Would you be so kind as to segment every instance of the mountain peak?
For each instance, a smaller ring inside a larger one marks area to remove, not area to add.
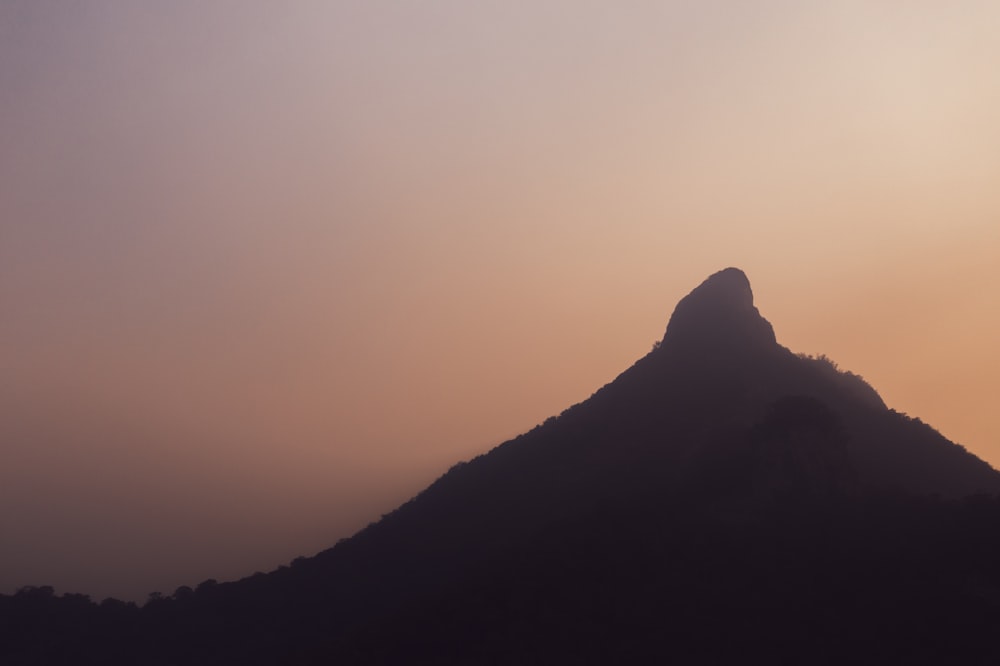
[[[713,274],[705,280],[686,297],[685,301],[695,300],[710,301],[717,306],[730,308],[735,310],[748,311],[754,308],[752,291],[749,279],[741,269],[734,267],[728,267]]]
[[[734,267],[728,267],[711,275],[678,303],[668,325],[663,341],[672,345],[680,344],[704,347],[710,344],[714,346],[720,343],[728,346],[741,341],[773,345],[777,342],[771,324],[761,316],[754,304],[753,294],[749,280],[743,271]]]

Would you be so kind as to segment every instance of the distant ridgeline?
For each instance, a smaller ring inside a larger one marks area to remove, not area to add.
[[[530,431],[450,471],[397,510],[325,552],[237,582],[182,587],[169,597],[156,595],[141,608],[110,599],[96,605],[82,595],[56,596],[50,588],[29,588],[0,599],[0,664],[479,664],[742,663],[763,661],[818,664],[1000,664],[1000,473],[925,424],[887,408],[873,387],[825,359],[797,355],[777,343],[772,326],[758,313],[746,275],[731,267],[713,275],[678,303],[660,344],[594,395]]]

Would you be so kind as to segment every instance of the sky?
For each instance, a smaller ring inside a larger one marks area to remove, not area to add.
[[[793,351],[826,355],[871,382],[890,406],[925,421],[995,466],[1000,466],[1000,186],[1000,5],[991,1],[847,0],[838,3],[720,0],[609,3],[583,1],[176,0],[172,2],[0,0],[0,594],[27,585],[136,600],[210,578],[232,580],[326,548],[394,508],[460,460],[467,460],[582,400],[650,350],[677,301],[715,270],[736,265],[749,275],[761,312]]]

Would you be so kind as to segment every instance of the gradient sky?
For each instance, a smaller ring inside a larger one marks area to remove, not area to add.
[[[1000,465],[1000,75],[1000,5],[993,1],[677,2],[250,1],[0,0],[0,593],[28,584],[133,600],[211,578],[232,579],[319,551],[395,507],[446,470],[580,401],[646,353],[663,332],[674,303],[713,271],[733,264],[745,270],[780,342],[798,352],[823,353],[872,382],[890,406],[923,419],[994,465]]]

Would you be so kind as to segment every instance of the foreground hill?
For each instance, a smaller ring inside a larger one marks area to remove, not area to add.
[[[777,343],[773,328],[757,311],[747,277],[735,268],[710,277],[677,305],[660,345],[592,397],[488,453],[453,469],[405,505],[336,547],[265,575],[226,584],[205,583],[137,608],[109,602],[98,607],[76,596],[57,598],[44,588],[0,598],[0,660],[4,663],[327,663],[370,664],[602,663],[675,658],[684,663],[719,663],[755,657],[807,663],[940,663],[942,658],[982,664],[1000,655],[991,636],[1000,626],[1000,503],[1000,473],[919,421],[888,409],[872,386],[826,360],[798,356]]]

